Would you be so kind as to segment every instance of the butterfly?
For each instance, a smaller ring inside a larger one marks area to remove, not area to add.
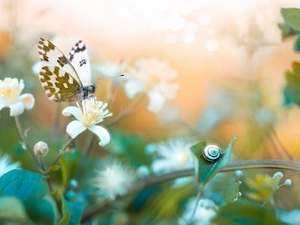
[[[73,46],[67,58],[53,43],[40,37],[38,44],[38,51],[41,62],[41,67],[39,75],[39,79],[49,100],[57,102],[79,102],[92,96],[96,89],[96,85],[91,83],[91,73],[89,60],[85,43],[80,40]]]

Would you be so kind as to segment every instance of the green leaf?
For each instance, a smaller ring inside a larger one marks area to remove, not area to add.
[[[48,170],[48,172],[51,172],[59,170],[61,167],[58,165],[55,165],[51,166]]]
[[[32,197],[42,198],[46,193],[47,191],[47,186],[45,182],[44,183],[44,178],[45,177],[40,174],[24,170],[12,170],[0,177],[0,189],[2,193],[3,196],[13,196],[21,200],[26,200]]]
[[[209,181],[212,177],[222,169],[225,165],[229,163],[230,159],[230,157],[233,145],[237,139],[238,138],[234,136],[230,142],[227,148],[223,153],[221,157],[215,162],[208,162],[202,155],[202,150],[206,147],[206,143],[205,142],[201,142],[199,143],[194,145],[190,148],[194,156],[195,160],[194,159],[195,165],[195,173],[199,184],[204,184]]]
[[[279,23],[281,24],[278,24],[278,26],[281,31],[281,35],[282,39],[283,39],[293,36],[297,34],[297,31],[293,30],[292,28],[287,25],[283,23]]]
[[[300,33],[300,9],[298,8],[282,8],[281,11],[281,13],[285,21],[286,25],[290,27],[290,28],[298,33]]]
[[[62,156],[59,160],[59,161],[61,165],[62,181],[63,187],[66,188],[68,183],[69,178],[68,177],[68,166],[66,161]]]
[[[26,211],[22,202],[16,198],[14,197],[6,196],[0,198],[0,221],[6,220],[14,222],[30,224],[29,219],[26,213]]]
[[[291,71],[287,71],[285,75],[286,75],[286,79],[287,83],[286,87],[285,87],[283,92],[284,96],[284,104],[287,105],[294,103],[300,106],[300,63],[298,62],[293,62]]]
[[[81,155],[80,151],[65,151],[63,155],[61,156],[59,160],[61,168],[62,175],[62,179],[63,187],[66,188],[68,184],[70,179],[75,176],[75,173],[81,160],[82,160],[82,153]]]
[[[211,220],[212,224],[221,225],[271,225],[269,224],[276,225],[284,225],[286,224],[277,219],[275,214],[274,214],[268,209],[260,204],[256,202],[244,201],[236,201],[236,202],[228,204],[222,207],[217,211],[217,215]]]
[[[297,39],[296,40],[296,41],[294,45],[294,49],[296,52],[300,52],[300,36],[299,35]]]
[[[80,221],[83,210],[85,206],[85,204],[81,203],[70,202],[68,201],[61,195],[62,203],[62,207],[63,217],[59,224],[60,225],[76,225],[80,224]]]
[[[55,224],[55,210],[54,206],[46,197],[48,189],[47,185],[44,178],[41,174],[36,173],[20,169],[21,170],[12,170],[0,177],[0,189],[2,193],[2,196],[12,196],[17,198],[22,201],[29,216],[31,220],[38,224]]]

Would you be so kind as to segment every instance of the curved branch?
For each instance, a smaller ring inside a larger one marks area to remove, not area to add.
[[[85,222],[98,213],[106,208],[114,202],[122,199],[129,195],[131,195],[145,188],[182,177],[190,176],[194,175],[194,168],[188,168],[190,169],[185,169],[171,172],[159,175],[155,175],[144,179],[139,181],[132,186],[125,195],[121,196],[117,196],[114,200],[107,200],[103,202],[93,205],[87,209],[82,217],[81,222]],[[231,162],[220,171],[222,172],[228,172],[237,170],[260,169],[277,169],[288,170],[298,172],[300,172],[300,162],[289,161],[285,160],[246,160],[242,161]]]

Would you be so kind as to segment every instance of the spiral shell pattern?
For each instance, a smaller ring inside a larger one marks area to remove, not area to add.
[[[210,145],[206,146],[202,151],[202,154],[205,159],[210,162],[215,162],[221,157],[222,153],[222,151],[218,146],[214,145]]]

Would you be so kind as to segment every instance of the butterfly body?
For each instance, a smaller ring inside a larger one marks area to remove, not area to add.
[[[85,44],[81,41],[78,41],[72,48],[68,58],[51,42],[42,38],[41,38],[38,44],[38,50],[41,62],[41,69],[39,74],[39,78],[47,96],[51,101],[60,102],[64,101],[69,102],[79,102],[92,96],[96,89],[96,85],[91,83],[91,79],[90,66]]]

